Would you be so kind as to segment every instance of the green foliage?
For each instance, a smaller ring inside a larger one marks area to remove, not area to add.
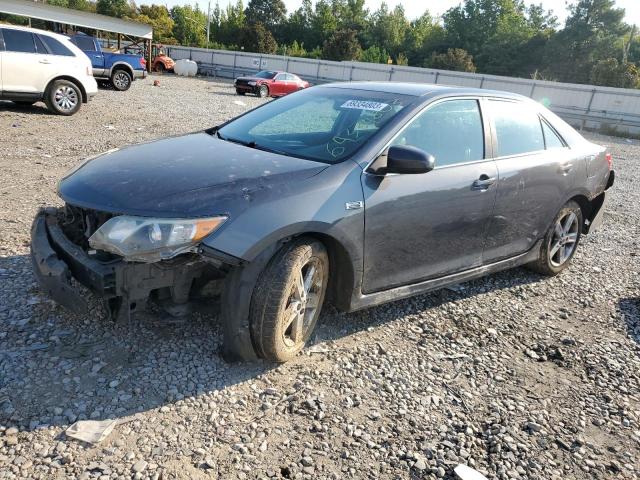
[[[358,41],[356,33],[354,30],[344,29],[335,32],[331,38],[325,41],[322,49],[323,57],[330,60],[347,61],[358,60],[361,54],[362,50]]]
[[[241,45],[244,46],[245,51],[270,54],[276,53],[277,47],[277,43],[272,33],[260,22],[250,24],[244,27],[241,37]]]
[[[171,17],[174,22],[172,32],[178,44],[190,46],[201,47],[205,45],[206,41],[206,21],[207,23],[206,13],[200,11],[198,7],[187,6],[176,6],[171,9]]]
[[[247,22],[251,24],[255,24],[259,23],[271,31],[277,26],[283,24],[286,18],[286,6],[282,0],[250,0],[245,13],[246,15]]]
[[[141,5],[138,9],[138,15],[133,19],[136,21],[147,24],[152,26],[153,30],[153,40],[156,42],[168,44],[175,42],[173,35],[174,22],[165,6],[153,4],[155,5]]]
[[[597,85],[624,88],[640,88],[640,70],[635,64],[619,62],[616,58],[608,58],[598,61],[593,67],[591,73],[591,82]]]
[[[425,66],[431,68],[467,72],[475,72],[476,68],[473,62],[473,58],[465,49],[449,49],[444,53],[438,54],[434,52]]]
[[[384,63],[386,64],[389,57],[388,53],[383,49],[375,45],[374,45],[363,51],[360,56],[359,61],[363,62],[376,63]]]
[[[97,13],[121,18],[132,14],[132,9],[126,0],[97,0],[96,5],[96,11]]]

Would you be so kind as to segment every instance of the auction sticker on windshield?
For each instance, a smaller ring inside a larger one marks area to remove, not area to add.
[[[347,100],[340,108],[354,109],[374,111],[381,111],[387,107],[388,107],[388,104],[384,103],[370,101],[358,100]]]

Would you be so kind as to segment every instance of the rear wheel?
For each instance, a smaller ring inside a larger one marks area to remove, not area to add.
[[[157,71],[159,73],[165,73],[166,71],[165,65],[161,62],[156,62],[154,70]]]
[[[266,98],[269,94],[269,89],[267,85],[261,85],[259,88],[258,92],[258,96],[261,98]]]
[[[82,100],[82,94],[78,86],[67,80],[57,80],[51,84],[46,93],[45,98],[45,102],[49,110],[54,113],[67,116],[75,114],[80,109]]]
[[[542,274],[551,276],[556,275],[568,267],[575,253],[581,237],[581,233],[583,225],[583,220],[581,208],[576,202],[570,201],[560,210],[554,219],[553,223],[545,235],[538,259],[529,265],[530,268]]]
[[[131,75],[126,71],[122,69],[117,69],[112,73],[111,78],[111,83],[116,90],[121,91],[125,91],[129,89],[131,85],[132,81]]]
[[[259,356],[269,361],[284,362],[295,356],[304,346],[313,332],[322,307],[326,291],[329,272],[329,264],[327,251],[321,242],[311,239],[302,239],[286,245],[274,256],[260,276],[252,296],[250,314],[250,325],[252,340]]]

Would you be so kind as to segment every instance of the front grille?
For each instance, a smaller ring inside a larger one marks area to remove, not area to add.
[[[249,80],[237,79],[236,82],[236,86],[249,86]]]
[[[63,208],[58,210],[58,222],[63,232],[68,239],[85,250],[89,250],[88,240],[94,232],[104,224],[108,220],[114,216],[113,214],[89,209],[82,208],[67,204]]]

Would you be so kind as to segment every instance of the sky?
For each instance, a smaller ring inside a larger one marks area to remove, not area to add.
[[[399,4],[403,4],[408,18],[413,19],[419,17],[427,8],[435,16],[439,16],[450,8],[459,4],[461,0],[386,0],[387,5],[392,8]],[[640,25],[640,0],[616,0],[617,6],[626,9],[626,23]],[[525,3],[542,3],[546,9],[552,9],[562,23],[567,15],[566,6],[566,0],[525,0]],[[147,4],[158,3],[165,4],[169,9],[173,6],[198,3],[203,10],[207,10],[208,0],[137,0],[137,4]],[[302,0],[284,0],[288,12],[295,11],[301,6]],[[383,0],[366,0],[366,4],[370,11],[376,10]],[[220,6],[224,7],[230,2],[235,3],[236,0],[219,0]],[[211,0],[212,9],[217,0]],[[244,0],[245,6],[249,0]]]

